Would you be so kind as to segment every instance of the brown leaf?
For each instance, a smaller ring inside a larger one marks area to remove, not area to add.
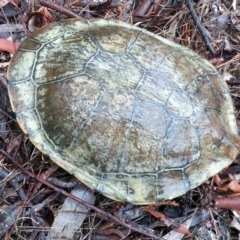
[[[155,217],[160,219],[168,226],[172,225],[168,223],[166,217],[163,213],[159,212],[156,211],[151,209],[152,208],[146,207],[144,207],[144,210],[148,212]]]
[[[213,180],[218,187],[221,187],[222,186],[221,179],[218,174],[214,176],[213,179]]]
[[[240,184],[236,181],[238,180],[233,179],[233,180],[221,188],[228,190],[230,190],[236,193],[236,192],[239,193],[240,191]]]
[[[189,230],[184,226],[178,223],[175,227],[175,225],[171,227],[173,228],[172,229],[176,231],[177,232],[181,233],[185,235],[190,235],[191,234]]]
[[[188,235],[190,234],[190,231],[184,226],[180,224],[173,219],[166,217],[163,213],[153,210],[152,209],[148,207],[144,207],[144,210],[148,212],[154,216],[154,217],[159,218],[163,221],[166,226],[170,227],[174,230],[178,232],[183,234]]]
[[[98,230],[98,234],[102,235],[109,236],[114,234],[118,236],[122,239],[126,237],[125,236],[120,230],[112,228],[113,229],[107,229],[99,231]]]
[[[42,7],[36,12],[39,12],[43,14],[48,21],[49,22],[50,22],[54,21],[54,17],[52,15],[48,10],[46,7]]]
[[[209,59],[210,63],[215,66],[217,66],[222,63],[224,62],[224,58],[220,57],[216,58],[217,57]]]
[[[183,27],[183,31],[182,38],[181,40],[183,45],[186,46],[188,46],[189,32],[190,34],[189,27],[190,29],[189,24],[190,23],[186,22]]]

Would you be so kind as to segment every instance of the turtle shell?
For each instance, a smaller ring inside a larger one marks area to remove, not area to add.
[[[22,44],[12,59],[8,72],[8,87],[11,104],[19,125],[38,149],[49,156],[57,164],[75,176],[86,185],[113,199],[131,202],[135,204],[149,204],[154,202],[179,196],[196,187],[232,163],[239,151],[239,140],[233,106],[228,87],[216,70],[210,63],[192,51],[140,28],[122,22],[102,20],[86,21],[78,19],[70,19],[47,25],[29,36]]]

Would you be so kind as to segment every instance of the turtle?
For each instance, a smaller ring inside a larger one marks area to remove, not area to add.
[[[28,36],[22,43],[12,59],[7,73],[9,97],[13,111],[22,130],[39,150],[50,157],[55,163],[77,178],[84,184],[110,198],[135,204],[150,204],[180,196],[193,189],[231,164],[239,152],[240,145],[233,105],[229,89],[225,81],[211,64],[192,50],[133,25],[119,21],[99,19],[90,20],[68,19],[46,25]]]

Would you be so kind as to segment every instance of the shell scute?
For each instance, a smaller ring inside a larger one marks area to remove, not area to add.
[[[86,34],[72,34],[66,33],[65,35],[60,37],[49,43],[44,44],[44,46],[38,54],[37,61],[33,77],[35,82],[38,84],[59,80],[73,75],[80,74],[85,72],[85,68],[88,62],[96,53],[97,47]],[[76,45],[77,41],[81,42],[81,46]],[[59,51],[59,46],[63,47],[62,51]]]
[[[14,106],[13,110],[16,112],[24,112],[30,109],[34,109],[35,105],[35,86],[32,82],[28,80],[29,81],[15,82],[10,82],[11,87],[9,91],[10,91],[10,94],[14,97],[11,99],[11,103],[13,107]],[[24,95],[20,93],[22,88],[26,88],[25,93]]]
[[[29,37],[36,41],[40,43],[46,43],[54,40],[55,39],[60,38],[58,37],[62,35],[67,32],[66,31],[64,27],[60,24],[56,22],[49,25],[45,26],[41,28],[38,30],[38,34],[32,33]]]
[[[227,86],[226,82],[219,80],[219,78],[221,78],[218,73],[212,74],[207,74],[206,78],[208,79],[216,90],[218,92],[223,94],[227,94],[227,93],[229,94],[230,92]]]
[[[26,49],[28,51],[35,51],[39,50],[42,46],[42,44],[30,38],[29,37],[29,41],[24,42],[21,44],[21,48],[22,50]]]
[[[193,114],[194,108],[193,104],[192,103],[186,93],[187,92],[180,89],[174,89],[170,95],[166,104],[171,113],[172,114],[178,117],[189,117]],[[180,108],[181,105],[184,105],[184,108]]]
[[[101,28],[97,28],[89,31],[89,34],[99,47],[104,51],[106,51],[110,53],[115,53],[117,54],[126,53],[128,50],[136,40],[138,35],[139,35],[139,31],[133,30],[132,31],[130,35],[128,30],[124,30],[120,27],[115,26],[115,32],[114,30],[113,32],[111,27],[105,27],[104,31],[101,30]],[[111,42],[111,44],[108,43]]]
[[[173,168],[171,170],[163,172],[160,172],[158,175],[158,181],[156,181],[155,186],[156,190],[156,194],[155,198],[161,201],[162,197],[170,199],[174,198],[175,193],[176,189],[176,187],[181,194],[182,194],[187,192],[190,188],[189,184],[189,180],[184,176],[182,170],[178,170]],[[171,184],[169,184],[169,179],[172,179]]]
[[[195,161],[200,157],[201,153],[199,138],[198,133],[191,123],[187,121],[181,120],[174,120],[169,127],[166,136],[164,143],[163,154],[166,159],[163,164],[165,168],[183,168],[187,165]],[[178,157],[181,155],[181,158]]]
[[[34,52],[22,50],[18,50],[18,54],[14,56],[12,60],[13,62],[17,62],[18,64],[12,66],[11,71],[8,71],[8,78],[9,82],[13,82],[28,81],[31,77],[36,57],[36,53]],[[21,71],[18,70],[21,69]]]
[[[165,47],[167,46],[162,44],[156,39],[150,35],[146,35],[141,32],[141,33],[136,40],[131,46],[128,51],[129,54],[135,59],[136,63],[143,67],[145,70],[150,71],[157,71],[158,68],[161,67],[163,61],[166,55],[167,55],[172,51]]]
[[[29,134],[30,137],[40,133],[39,132],[42,130],[42,126],[38,116],[35,110],[33,109],[29,109],[17,114],[16,115],[18,122],[22,123],[21,124],[21,127],[24,131],[25,133]],[[29,117],[30,116],[32,117]]]
[[[156,102],[160,105],[165,106],[166,105],[171,94],[173,90],[173,86],[170,81],[170,83],[165,81],[166,77],[166,75],[165,74],[161,74],[161,75],[155,72],[148,72],[143,75],[143,76],[136,87],[135,95],[142,101],[155,104]],[[161,91],[157,90],[161,87]]]
[[[102,86],[106,90],[111,91],[123,89],[128,89],[130,90],[135,89],[139,82],[142,80],[143,70],[137,65],[134,62],[127,54],[123,55],[115,55],[111,53],[99,52],[101,53],[96,54],[94,58],[89,61],[86,67],[86,74],[97,80]],[[101,65],[101,71],[99,71],[99,65]],[[99,74],[96,76],[96,72]]]
[[[38,87],[37,96],[37,100],[36,107],[42,120],[43,126],[49,137],[54,143],[57,146],[66,148],[71,144],[78,129],[89,117],[99,95],[100,88],[99,84],[95,81],[84,76],[81,77],[69,78],[59,82],[53,82],[48,84],[42,85]],[[62,115],[62,109],[65,109],[65,113]],[[85,105],[81,104],[81,101],[85,101]]]
[[[199,77],[194,80],[191,84],[190,83],[186,89],[186,90],[191,101],[195,106],[200,106],[204,107],[207,106],[207,108],[221,111],[221,94],[218,95],[217,91],[215,89],[212,85],[207,76],[203,76],[205,77]]]

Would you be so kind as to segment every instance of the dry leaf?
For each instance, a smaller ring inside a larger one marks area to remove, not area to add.
[[[163,213],[153,210],[152,209],[148,207],[144,207],[144,210],[148,212],[153,215],[153,216],[162,220],[166,226],[170,227],[174,230],[178,232],[183,234],[188,235],[190,234],[190,231],[184,226],[180,224],[173,219],[166,217]]]
[[[240,184],[236,181],[238,180],[233,179],[232,181],[222,187],[222,188],[226,190],[230,190],[236,193],[236,192],[239,193],[240,191]]]
[[[0,7],[3,7],[9,3],[9,0],[0,0]]]

